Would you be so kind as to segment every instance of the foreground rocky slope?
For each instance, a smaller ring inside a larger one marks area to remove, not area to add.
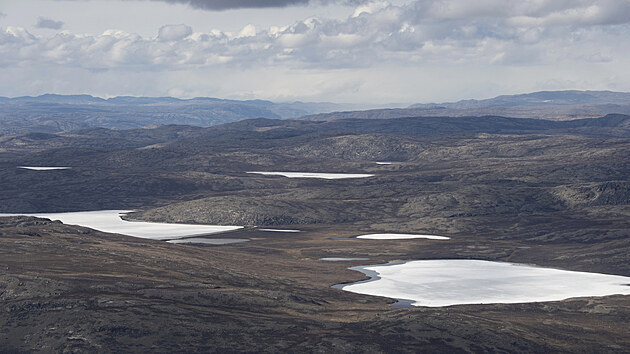
[[[593,267],[578,258],[586,256],[592,260],[603,255],[596,247],[576,248],[558,246],[538,248],[532,252],[517,249],[516,244],[459,238],[447,245],[442,241],[393,241],[385,250],[381,242],[358,240],[330,240],[330,234],[347,235],[352,231],[340,229],[311,229],[295,236],[244,230],[231,235],[235,237],[257,237],[255,241],[237,246],[207,247],[183,246],[102,233],[87,229],[34,218],[0,218],[1,281],[0,351],[90,352],[151,351],[155,352],[190,351],[218,352],[233,351],[258,351],[275,352],[298,351],[320,352],[499,351],[521,352],[542,351],[621,352],[630,350],[630,343],[624,325],[630,315],[630,303],[627,296],[581,299],[535,304],[457,306],[445,308],[422,308],[400,309],[389,307],[386,299],[349,293],[330,288],[335,283],[360,279],[363,275],[345,269],[347,264],[318,261],[318,257],[336,252],[368,254],[375,262],[394,257],[479,257],[517,261],[567,264],[577,260],[572,268]]]

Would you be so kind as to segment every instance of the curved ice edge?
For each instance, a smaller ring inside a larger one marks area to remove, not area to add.
[[[384,264],[375,264],[363,266],[359,266],[349,267],[348,269],[361,272],[362,273],[369,277],[369,279],[362,280],[358,281],[351,281],[334,285],[331,287],[335,289],[343,290],[344,287],[352,285],[372,282],[380,280],[381,278],[378,272],[371,270],[365,268],[365,267],[384,266],[390,266],[403,264],[411,260],[395,260]],[[389,305],[398,308],[412,308],[415,301],[413,300],[398,298],[393,298],[385,296],[381,296],[379,297],[389,298],[397,301]],[[355,293],[356,294],[366,295],[367,294]],[[370,296],[376,296],[374,295],[367,295]]]
[[[176,223],[152,222],[137,220],[127,220],[122,217],[137,210],[97,210],[93,211],[66,212],[52,213],[22,213],[0,214],[0,216],[26,216],[58,220],[67,225],[76,225],[93,229],[99,231],[109,233],[119,234],[132,237],[157,240],[161,241],[208,236],[224,233],[243,228],[243,226],[228,226],[196,224],[184,224]],[[69,215],[74,218],[77,214],[85,216],[92,216],[96,215],[97,218],[111,218],[111,220],[99,220],[94,218],[87,220],[69,220],[64,217]],[[149,228],[169,228],[165,233],[164,230],[146,230],[147,226]],[[180,229],[186,229],[184,232]]]

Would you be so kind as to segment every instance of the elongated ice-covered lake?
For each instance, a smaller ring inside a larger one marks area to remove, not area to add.
[[[74,212],[58,213],[11,214],[0,214],[0,216],[12,216],[21,215],[39,217],[54,220],[59,220],[65,224],[72,224],[87,227],[106,232],[122,234],[135,237],[159,240],[177,239],[185,237],[205,235],[238,229],[243,228],[240,226],[226,226],[204,225],[182,224],[158,223],[151,222],[129,221],[121,219],[121,215],[132,212],[123,210],[105,210],[101,211]]]
[[[70,169],[70,167],[52,167],[34,166],[18,166],[18,168],[23,169],[38,171],[42,171],[59,170],[63,170]]]
[[[413,234],[406,234],[386,233],[381,234],[368,234],[355,237],[359,239],[384,240],[390,240],[413,239],[423,239],[444,240],[448,240],[451,238],[444,236],[429,235]]]
[[[575,297],[604,296],[617,294],[630,295],[630,277],[595,273],[570,271],[511,263],[476,260],[421,260],[417,261],[393,262],[383,265],[362,266],[349,268],[367,274],[372,279],[350,284],[341,284],[333,287],[343,290],[363,294],[394,298],[413,306],[437,307],[464,304],[519,303],[551,301],[557,301]]]
[[[300,172],[267,172],[251,171],[246,173],[252,174],[271,175],[277,175],[286,177],[291,178],[309,178],[332,179],[338,179],[359,178],[363,178],[375,176],[372,174],[356,174],[334,173],[322,173]]]

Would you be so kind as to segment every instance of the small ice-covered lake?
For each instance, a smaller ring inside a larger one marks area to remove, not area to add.
[[[334,173],[323,173],[301,172],[269,172],[251,171],[246,173],[252,174],[271,175],[277,175],[286,177],[291,178],[309,178],[332,179],[338,179],[359,178],[363,178],[375,176],[372,174],[356,174]]]
[[[381,234],[366,234],[355,237],[359,239],[384,240],[390,240],[413,239],[423,239],[444,240],[448,240],[451,238],[444,236],[429,235],[413,234],[406,234],[386,233]]]
[[[71,168],[69,167],[52,167],[34,166],[18,166],[18,168],[23,169],[38,171],[42,171],[59,170],[66,170]]]
[[[301,232],[301,230],[293,229],[276,229],[260,228],[262,229],[257,229],[258,231],[269,232],[275,232],[292,233],[297,233]]]
[[[372,279],[349,284],[334,285],[335,288],[356,293],[394,298],[413,306],[436,307],[465,304],[518,303],[556,301],[577,297],[604,296],[617,294],[630,295],[630,277],[595,273],[571,271],[512,263],[475,260],[419,260],[417,261],[393,262],[383,265],[362,266],[349,268],[367,274]]]
[[[204,225],[159,223],[151,222],[129,221],[121,219],[121,216],[132,211],[118,210],[104,210],[102,211],[72,212],[58,213],[11,214],[0,214],[0,216],[12,216],[21,215],[39,217],[54,220],[59,220],[65,224],[71,224],[78,225],[106,232],[122,234],[135,237],[162,240],[176,239],[180,238],[205,235],[234,230],[242,228],[241,226],[226,226]]]

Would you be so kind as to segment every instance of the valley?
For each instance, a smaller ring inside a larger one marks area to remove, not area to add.
[[[206,244],[177,244],[107,233],[40,218],[17,216],[0,218],[0,272],[4,288],[0,290],[4,305],[0,337],[6,351],[94,351],[103,348],[113,351],[155,347],[163,351],[313,351],[317,352],[502,351],[518,352],[549,351],[625,352],[630,344],[624,325],[630,316],[629,296],[582,297],[550,302],[399,308],[390,306],[394,299],[350,293],[331,286],[366,279],[364,274],[347,268],[405,260],[459,259],[522,263],[565,270],[630,276],[630,116],[612,115],[598,118],[562,122],[498,117],[359,119],[325,121],[257,119],[204,128],[173,125],[131,130],[91,129],[52,134],[25,134],[0,137],[0,212],[33,214],[105,210],[137,210],[123,217],[129,221],[237,226],[242,228],[204,236]],[[370,175],[362,178],[328,179],[256,174],[251,172]],[[373,239],[355,237],[370,234],[440,235],[444,238]],[[18,166],[64,166],[64,170],[26,170]],[[225,239],[249,240],[236,243],[221,243]]]

